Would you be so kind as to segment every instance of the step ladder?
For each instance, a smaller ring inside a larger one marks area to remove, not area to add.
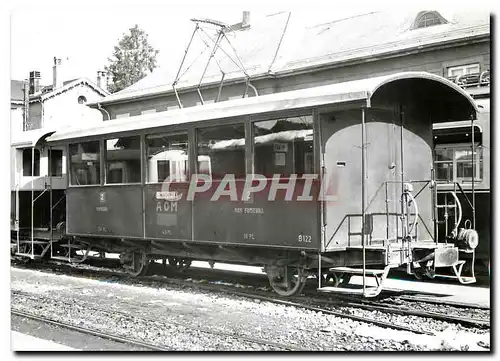
[[[453,184],[453,191],[444,192],[444,204],[436,204],[436,209],[444,209],[444,220],[436,219],[436,236],[439,237],[439,225],[444,223],[445,230],[445,234],[456,234],[462,221],[462,207],[456,193],[456,187],[461,192],[470,208],[472,210],[473,218],[472,226],[474,226],[475,220],[474,192],[472,189],[473,202],[470,201],[459,183],[455,182]],[[471,267],[471,276],[462,276],[463,267],[467,262],[467,260],[459,260],[456,264],[451,267],[455,275],[435,274],[434,277],[445,279],[456,279],[462,284],[469,284],[477,282],[474,272],[475,262],[475,249],[459,249],[459,252],[472,254]],[[449,231],[449,223],[450,213],[452,213],[451,217],[453,218],[453,229]],[[453,203],[450,203],[448,199],[448,194],[451,194]],[[466,220],[464,226],[470,221],[471,220]]]
[[[36,259],[42,259],[50,248],[51,244],[51,241],[28,240],[17,240],[17,252],[14,253],[15,256],[28,257],[33,260]],[[21,247],[27,245],[31,245],[31,252],[24,253],[20,251]],[[39,251],[35,251],[35,248],[38,248]]]
[[[434,278],[451,279],[456,279],[462,284],[468,284],[475,283],[476,279],[474,271],[475,261],[475,251],[473,250],[467,251],[469,250],[460,250],[460,251],[472,254],[471,269],[471,276],[463,276],[462,273],[464,265],[468,262],[465,260],[459,260],[456,264],[451,267],[455,275],[434,274]]]
[[[80,263],[84,262],[87,258],[92,247],[88,244],[72,244],[70,239],[68,239],[68,243],[64,244],[59,244],[59,248],[60,247],[67,249],[67,254],[64,256],[57,256],[51,255],[51,260],[58,260],[73,263]],[[71,253],[73,250],[84,251],[83,255],[73,256],[72,258]]]
[[[389,264],[382,269],[369,269],[344,267],[333,267],[329,269],[330,272],[353,275],[361,275],[364,277],[374,278],[378,286],[366,286],[364,281],[362,288],[356,287],[321,287],[321,279],[318,289],[317,287],[317,292],[352,294],[362,295],[368,298],[376,297],[381,293],[385,279],[386,279],[391,268],[396,267],[396,265]]]

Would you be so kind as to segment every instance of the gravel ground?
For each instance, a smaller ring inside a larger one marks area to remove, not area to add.
[[[34,297],[13,293],[12,308],[47,316],[59,320],[115,334],[124,337],[131,337],[177,350],[281,350],[285,349],[330,350],[487,350],[489,346],[489,331],[464,329],[443,323],[437,328],[429,327],[436,332],[436,336],[417,335],[413,333],[383,329],[369,324],[288,306],[231,296],[166,286],[159,288],[124,285],[120,283],[106,282],[11,268],[12,290],[38,296]],[[429,322],[418,317],[398,316],[391,320],[391,315],[356,309],[351,312],[367,313],[370,317],[382,317],[388,321],[418,326]]]
[[[467,308],[459,307],[443,304],[437,304],[420,301],[410,301],[394,298],[395,299],[385,300],[382,305],[387,304],[387,306],[392,306],[396,305],[403,309],[410,309],[416,311],[432,312],[445,314],[451,316],[478,319],[476,320],[489,321],[490,319],[490,309]]]
[[[65,328],[56,326],[16,315],[12,315],[11,320],[11,330],[49,341],[57,341],[57,343],[79,350],[108,351],[150,351],[150,350],[110,340],[95,336],[95,337]]]

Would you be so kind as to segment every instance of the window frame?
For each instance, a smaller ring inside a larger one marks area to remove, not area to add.
[[[149,147],[147,143],[148,137],[159,137],[163,136],[170,137],[174,136],[185,135],[187,142],[188,146],[187,151],[187,157],[186,182],[189,182],[192,174],[191,169],[191,155],[190,148],[192,147],[191,142],[189,131],[187,130],[179,130],[171,132],[167,130],[155,133],[148,133],[144,135],[143,146],[144,151],[142,159],[143,159],[143,169],[145,173],[144,184],[148,185],[155,184],[161,184],[165,181],[159,182],[151,182],[149,178],[149,172],[148,151]],[[183,183],[181,182],[174,182],[177,183]],[[173,183],[172,181],[168,183]]]
[[[22,161],[22,176],[25,177],[40,177],[41,167],[41,154],[40,150],[32,147],[27,147],[29,148],[23,148],[21,153]],[[28,151],[30,155],[30,160],[29,175],[26,175],[24,171],[25,167],[24,168],[25,162],[24,155],[26,151]],[[38,168],[37,166],[37,162],[36,161],[37,157],[36,154],[38,154]],[[33,156],[34,158],[34,165],[33,162]]]
[[[101,152],[103,160],[104,172],[103,178],[100,183],[104,186],[119,186],[138,185],[142,185],[143,175],[143,167],[144,165],[142,159],[142,154],[143,148],[141,134],[131,134],[133,135],[117,136],[115,134],[115,138],[110,138],[104,137],[102,140],[103,148],[102,146]],[[137,138],[139,141],[139,163],[140,161],[139,170],[139,180],[136,182],[130,182],[108,183],[108,170],[107,147],[107,140],[114,140],[123,139],[125,138]]]
[[[318,137],[318,131],[316,125],[316,116],[314,110],[306,111],[291,111],[276,113],[269,113],[263,114],[253,117],[250,121],[250,125],[251,133],[250,137],[251,155],[251,174],[255,175],[255,152],[255,142],[254,125],[259,122],[266,121],[277,120],[285,118],[292,118],[305,117],[309,116],[311,120],[312,140],[311,139],[312,151],[304,153],[304,157],[309,152],[309,158],[312,158],[312,174],[317,174],[316,157]],[[289,175],[280,177],[282,179],[290,179]],[[305,169],[305,157],[304,159],[304,171]],[[301,179],[299,176],[297,179]]]
[[[103,144],[102,139],[86,139],[88,140],[83,140],[71,142],[67,142],[66,151],[67,156],[66,159],[66,164],[68,177],[68,188],[73,187],[98,187],[103,186]],[[72,155],[70,150],[72,145],[76,145],[84,143],[91,143],[94,142],[98,143],[99,149],[98,153],[99,157],[99,182],[91,184],[74,184],[73,169]]]
[[[198,130],[201,130],[209,128],[218,128],[226,126],[232,126],[239,125],[243,127],[244,133],[244,144],[243,148],[244,154],[244,174],[242,178],[235,178],[236,182],[237,181],[245,180],[249,173],[249,169],[247,169],[248,145],[248,131],[247,127],[248,119],[242,117],[237,118],[239,119],[231,118],[225,119],[221,119],[215,122],[208,122],[205,124],[196,125],[193,129],[194,135],[193,143],[194,143],[193,149],[194,153],[194,165],[195,169],[193,174],[199,174],[199,169],[198,158],[200,154],[198,152],[198,142],[199,138],[198,134]],[[213,173],[211,170],[210,177],[211,181],[215,180],[218,181],[222,180],[225,177],[219,178],[212,178]],[[252,150],[252,159],[253,157],[253,148]]]
[[[47,155],[48,155],[48,176],[54,178],[62,178],[64,175],[64,150],[62,149],[49,147]],[[54,151],[59,152],[61,152],[61,175],[53,174],[52,170],[53,154]]]
[[[478,141],[474,145],[474,177],[457,177],[457,172],[458,170],[457,163],[467,163],[467,161],[463,161],[457,160],[456,152],[462,150],[467,150],[472,151],[471,146],[461,143],[440,144],[435,146],[434,153],[434,168],[437,170],[436,164],[451,163],[452,167],[452,179],[440,180],[436,178],[436,182],[441,183],[448,183],[455,182],[463,184],[472,183],[473,178],[475,182],[482,182],[484,178],[484,156],[483,147]],[[453,152],[451,160],[436,160],[436,150],[449,149]],[[481,164],[483,169],[481,170]]]
[[[481,66],[479,62],[477,63],[472,63],[454,66],[447,67],[447,77],[449,78],[453,77],[455,78],[471,74],[480,74],[481,72]],[[451,72],[456,70],[462,70],[464,74],[456,75],[451,75]],[[473,68],[477,67],[478,71],[477,72],[467,73],[467,69]]]
[[[87,100],[86,96],[82,95],[79,95],[77,99],[78,104],[82,105],[86,105],[87,104]]]
[[[448,21],[437,11],[420,11],[415,18],[415,19],[411,28],[413,30],[421,29],[425,29],[434,26],[443,25],[448,23]],[[422,27],[421,23],[425,18],[430,15],[431,15],[436,19],[438,20],[438,23],[434,23],[430,25],[428,25],[425,23]]]

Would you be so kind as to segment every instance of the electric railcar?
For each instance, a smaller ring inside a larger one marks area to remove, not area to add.
[[[91,251],[119,253],[121,261],[132,275],[143,274],[152,259],[167,259],[186,266],[194,259],[215,262],[229,262],[263,266],[273,289],[282,296],[300,293],[309,275],[316,275],[319,292],[360,293],[368,298],[378,295],[390,270],[399,268],[418,276],[453,278],[462,283],[475,282],[474,273],[463,275],[463,265],[475,260],[463,254],[474,254],[478,241],[477,231],[464,228],[465,218],[451,228],[449,234],[439,235],[436,225],[439,206],[433,166],[433,123],[475,119],[478,110],[473,100],[464,90],[442,77],[422,72],[407,72],[294,91],[236,100],[106,122],[99,126],[45,133],[32,141],[32,148],[47,154],[56,149],[64,151],[65,193],[63,200],[56,200],[53,173],[41,176],[40,189],[23,192],[30,194],[32,213],[20,205],[19,189],[14,196],[13,251],[18,255],[33,258],[48,257],[81,263]],[[363,288],[351,288],[347,281],[351,275],[363,275]],[[42,193],[49,196],[43,212],[36,207]],[[56,214],[56,204],[65,203],[65,212]],[[376,278],[378,286],[368,286],[367,277]],[[31,224],[31,232],[23,233],[21,225]],[[44,235],[34,232],[35,228],[45,230]],[[46,227],[34,227],[44,222]]]

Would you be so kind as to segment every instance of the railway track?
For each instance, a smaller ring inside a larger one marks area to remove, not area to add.
[[[30,319],[55,326],[79,332],[84,334],[103,338],[111,340],[117,342],[134,346],[141,347],[148,350],[157,351],[172,351],[172,349],[151,344],[141,341],[133,339],[127,338],[122,337],[99,331],[86,328],[80,326],[76,326],[65,322],[59,321],[54,320],[49,318],[36,315],[12,309],[11,310],[11,315],[14,315]]]
[[[351,319],[362,322],[370,323],[378,326],[423,334],[431,334],[428,332],[419,330],[412,327],[396,324],[353,314],[347,308],[353,308],[407,316],[416,316],[451,323],[460,324],[466,327],[490,328],[490,321],[469,317],[461,317],[440,312],[423,311],[388,303],[387,300],[371,301],[343,295],[335,295],[335,300],[330,296],[307,295],[284,298],[274,295],[270,297],[270,292],[266,292],[246,289],[238,290],[225,284],[201,283],[194,283],[182,278],[167,278],[157,275],[141,277],[132,280],[123,274],[107,271],[103,274],[122,278],[128,281],[139,282],[169,284],[184,287],[190,287],[211,292],[215,291],[233,295],[286,305]],[[411,296],[396,296],[391,299],[403,299],[409,302],[428,302],[417,297]],[[451,305],[455,307],[477,308],[461,304],[444,302],[440,305]]]
[[[334,301],[338,306],[347,307],[354,307],[372,311],[377,311],[402,315],[407,316],[414,316],[428,318],[441,321],[460,324],[464,326],[482,328],[490,328],[490,322],[485,320],[475,318],[461,317],[429,311],[422,311],[399,307],[398,305],[392,305],[385,302],[378,302],[355,299],[348,299],[347,297],[340,301]],[[318,303],[325,303],[325,299],[310,299],[311,302]],[[331,304],[334,302],[330,301],[328,302]]]
[[[11,313],[19,316],[31,318],[40,321],[63,327],[84,333],[109,339],[115,341],[129,344],[157,351],[180,351],[172,348],[156,345],[137,340],[116,336],[110,334],[92,330],[71,324],[42,317],[11,309]],[[257,344],[274,348],[274,349],[288,351],[309,351],[296,346],[279,343],[255,337],[250,337],[220,330],[215,330],[204,327],[195,327],[171,320],[163,322],[170,326],[174,326],[196,332],[201,332],[213,336],[229,338],[251,344]],[[98,307],[88,302],[78,300],[78,304],[84,304],[85,309],[103,313],[114,316],[119,315],[130,318],[138,318],[137,316],[126,312],[115,309],[107,309],[102,307]],[[10,291],[13,295],[32,299],[30,300],[37,301],[43,299],[55,302],[64,302],[69,308],[73,304],[73,300],[63,300],[37,294],[35,295],[22,291]],[[140,319],[150,322],[159,322],[159,320],[141,316]]]

